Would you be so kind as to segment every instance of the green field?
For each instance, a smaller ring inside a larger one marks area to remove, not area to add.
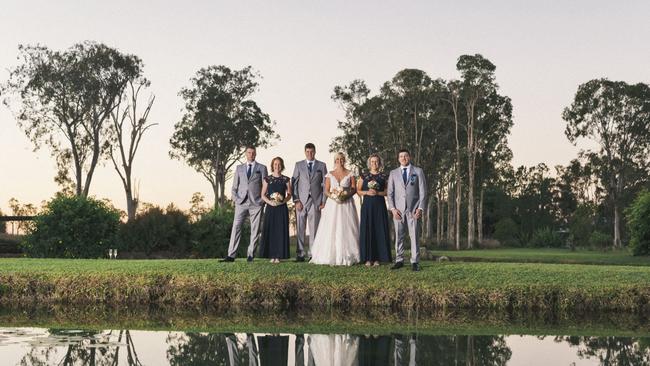
[[[531,263],[587,264],[628,265],[641,266],[650,266],[650,257],[638,256],[632,256],[630,252],[626,250],[607,251],[579,250],[572,251],[567,249],[540,249],[518,248],[508,248],[506,249],[484,249],[455,251],[451,250],[433,250],[432,253],[437,256],[449,256],[452,260],[471,261],[496,262]]]
[[[422,262],[422,272],[412,272],[407,268],[392,272],[387,265],[378,268],[354,267],[332,267],[290,262],[271,264],[261,260],[249,264],[241,259],[234,263],[218,263],[214,260],[74,260],[52,259],[0,259],[0,304],[34,303],[49,304],[144,304],[184,306],[239,306],[255,308],[328,307],[351,309],[381,307],[411,310],[428,310],[449,308],[492,309],[522,309],[548,311],[620,310],[636,312],[646,311],[650,302],[650,266],[525,263]]]

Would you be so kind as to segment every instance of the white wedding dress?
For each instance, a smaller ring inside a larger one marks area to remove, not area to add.
[[[333,265],[352,265],[360,261],[359,237],[359,221],[355,203],[352,197],[343,202],[339,203],[332,199],[328,199],[321,213],[321,217],[313,245],[311,263]],[[330,181],[330,190],[340,187],[345,188],[350,188],[352,175],[350,173],[339,182],[330,172],[326,176]]]
[[[312,334],[307,337],[309,347],[309,351],[314,360],[313,364],[316,366],[358,366],[359,337],[346,334]]]

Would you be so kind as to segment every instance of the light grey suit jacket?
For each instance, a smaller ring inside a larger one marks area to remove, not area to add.
[[[261,199],[262,179],[268,175],[266,166],[257,162],[256,162],[252,170],[250,180],[247,176],[247,172],[248,162],[237,166],[234,175],[232,189],[232,200],[238,205],[248,202],[255,206],[262,206],[265,202]]]
[[[325,203],[326,195],[323,194],[325,178],[328,172],[325,163],[314,159],[314,164],[312,168],[312,174],[309,173],[307,160],[303,160],[296,163],[295,166],[292,178],[293,192],[293,202],[300,201],[305,204],[310,195],[315,204]]]
[[[407,183],[404,185],[401,166],[391,171],[388,179],[387,196],[389,209],[396,208],[402,212],[409,212],[413,213],[416,209],[420,209],[424,210],[426,208],[427,188],[424,172],[421,168],[411,165],[410,173],[407,179]]]

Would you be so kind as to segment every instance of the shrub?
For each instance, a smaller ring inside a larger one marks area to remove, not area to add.
[[[498,221],[495,226],[494,238],[496,238],[502,245],[507,246],[519,246],[519,242],[517,239],[519,229],[516,223],[512,219],[508,217],[509,218],[503,218]]]
[[[580,204],[573,213],[569,221],[569,231],[573,241],[573,246],[584,247],[591,245],[591,234],[595,231],[596,213],[596,208],[594,204]]]
[[[7,228],[6,222],[2,221],[1,223],[0,221],[0,233],[6,233],[7,231],[6,226]],[[0,211],[0,216],[3,216],[3,214],[1,210]]]
[[[227,251],[234,218],[234,210],[231,208],[217,208],[202,216],[193,226],[193,238],[192,242],[193,246],[193,252],[196,256],[208,258],[223,257],[227,256]],[[238,255],[245,255],[249,241],[250,229],[249,225],[244,225],[242,232]]]
[[[148,255],[154,252],[168,251],[181,256],[189,254],[191,235],[191,227],[188,215],[171,204],[165,210],[156,206],[152,206],[145,211],[139,214],[131,221],[121,225],[119,235],[119,249],[123,251],[132,252],[143,252]]]
[[[589,238],[589,244],[594,248],[601,249],[605,249],[612,244],[612,237],[608,234],[604,233],[600,231],[593,231]]]
[[[65,196],[61,195],[48,202],[42,212],[35,217],[33,229],[28,234],[22,244],[23,249],[28,256],[35,257],[90,258],[104,257],[107,249],[115,242],[115,237],[118,230],[120,216],[119,212],[104,202],[90,198]]]
[[[560,234],[547,227],[541,229],[537,229],[533,234],[530,241],[530,246],[538,248],[546,247],[550,247],[555,248],[560,247],[564,245],[564,241]]]
[[[628,223],[628,227],[631,235],[630,246],[634,255],[650,255],[650,192],[646,191],[642,191],[637,197],[630,207],[626,211]]]

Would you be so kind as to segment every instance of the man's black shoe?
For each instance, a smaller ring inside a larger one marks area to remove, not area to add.
[[[393,270],[395,270],[403,267],[403,262],[399,261],[401,262],[396,262],[392,265],[390,269]]]
[[[228,256],[222,259],[219,259],[218,262],[233,262],[236,260],[233,258]]]
[[[420,271],[420,268],[418,263],[412,263],[412,270],[415,271]]]
[[[247,258],[247,262],[253,262],[253,256],[248,256]]]
[[[298,256],[295,261],[298,262],[304,262],[305,260],[304,256]]]

